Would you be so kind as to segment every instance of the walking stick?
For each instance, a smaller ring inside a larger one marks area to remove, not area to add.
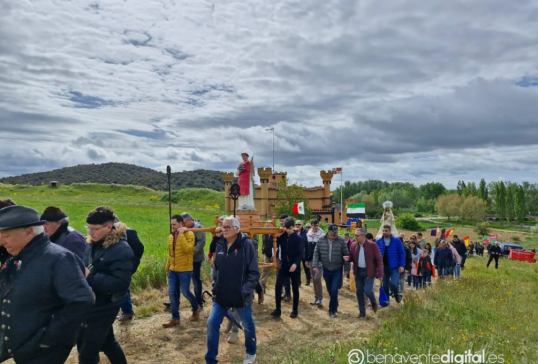
[[[172,228],[170,223],[172,214],[171,209],[171,168],[168,164],[167,169],[168,186],[169,198],[169,225],[170,235],[172,232]]]

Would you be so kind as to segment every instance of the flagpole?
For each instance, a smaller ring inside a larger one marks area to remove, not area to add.
[[[340,223],[342,226],[343,216],[343,168],[341,168],[341,206],[340,219]]]

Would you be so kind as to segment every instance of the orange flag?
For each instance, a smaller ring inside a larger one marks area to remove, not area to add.
[[[462,239],[467,247],[469,247],[470,241],[470,239],[468,235],[467,237],[465,237]]]

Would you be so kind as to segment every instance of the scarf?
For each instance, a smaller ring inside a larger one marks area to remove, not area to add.
[[[55,243],[63,233],[67,231],[68,227],[68,223],[63,223],[56,231],[50,238],[51,242]]]

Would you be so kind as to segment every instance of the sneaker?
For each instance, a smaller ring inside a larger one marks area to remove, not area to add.
[[[228,322],[223,332],[225,333],[229,333],[232,329],[233,328],[233,324],[232,321],[228,320]]]
[[[359,319],[363,319],[366,318],[366,315],[359,314],[357,318]]]
[[[254,363],[256,358],[256,354],[253,355],[247,354],[243,363],[244,364],[252,364]]]
[[[310,303],[310,305],[314,305],[312,306],[317,305],[318,305],[319,299],[317,298],[315,298],[313,302]]]
[[[333,312],[329,312],[330,317],[332,318],[336,318],[337,316],[337,314]]]
[[[290,318],[296,318],[298,315],[298,311],[292,311],[290,315]]]
[[[171,303],[163,302],[163,304],[166,308],[170,309],[171,307]]]
[[[321,307],[322,305],[323,307],[323,299],[318,299],[318,301],[317,305]]]
[[[378,308],[379,307],[376,301],[375,305],[372,306],[372,310],[375,314],[376,312],[377,314]]]
[[[284,302],[290,302],[291,300],[291,296],[286,295],[283,299]]]
[[[134,316],[134,314],[124,314],[120,316],[117,316],[117,318],[116,318],[118,322],[126,322],[132,320]]]
[[[403,296],[400,294],[398,294],[395,298],[395,299],[397,303],[401,303]]]
[[[236,332],[232,331],[227,341],[230,344],[235,344],[237,342],[238,338],[238,332]]]
[[[279,310],[275,309],[270,315],[273,317],[278,318],[282,317],[281,316],[281,310]]]
[[[311,281],[309,280],[308,279],[305,285],[307,286],[310,286]]]

